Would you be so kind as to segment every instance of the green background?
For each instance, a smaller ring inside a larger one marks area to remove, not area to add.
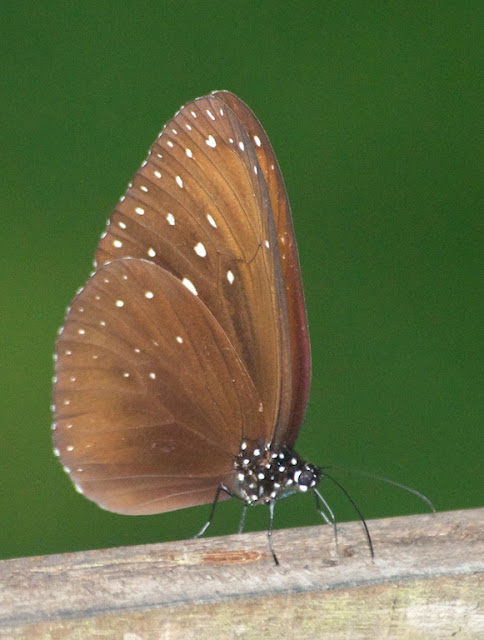
[[[0,60],[1,70],[0,155],[2,162],[0,249],[1,306],[0,405],[0,553],[3,558],[191,537],[206,519],[208,506],[148,517],[129,517],[106,513],[76,493],[51,450],[49,411],[54,340],[68,302],[89,274],[95,249],[106,219],[164,123],[183,103],[216,89],[232,89],[254,109],[270,136],[284,174],[292,206],[306,294],[312,341],[313,377],[310,403],[297,450],[319,465],[336,464],[381,474],[422,490],[441,511],[482,505],[482,451],[478,451],[483,417],[482,340],[482,212],[479,208],[477,105],[478,101],[478,2],[430,2],[220,1],[202,2],[177,0],[109,3],[5,2],[0,9]],[[368,518],[420,512],[426,507],[412,496],[361,477],[339,476]],[[304,496],[281,502],[276,509],[276,527],[319,523],[312,499]],[[232,500],[219,506],[212,534],[235,532],[241,507]],[[322,488],[341,521],[356,517],[344,498],[324,482]],[[248,529],[265,529],[268,515],[263,508],[248,513]]]

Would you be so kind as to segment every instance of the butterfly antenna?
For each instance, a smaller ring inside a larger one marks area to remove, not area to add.
[[[359,470],[345,469],[344,467],[331,466],[322,468],[326,474],[326,469],[335,469],[348,474],[358,475],[389,484],[406,491],[414,495],[426,503],[432,512],[436,514],[436,510],[433,504],[429,498],[419,491],[401,483],[394,481],[383,476],[381,476],[368,472]]]

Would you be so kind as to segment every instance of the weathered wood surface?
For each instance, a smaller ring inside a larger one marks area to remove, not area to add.
[[[339,556],[336,552],[331,530],[326,526],[275,531],[274,542],[282,566],[274,566],[264,533],[260,533],[10,560],[0,562],[0,639],[19,640],[36,638],[62,640],[95,638],[129,640],[282,639],[320,640],[399,639],[484,638],[484,614],[480,606],[484,583],[484,509],[368,521],[377,555],[372,562],[359,522],[340,525]]]

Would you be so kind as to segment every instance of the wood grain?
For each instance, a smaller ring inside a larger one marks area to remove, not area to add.
[[[480,509],[368,521],[377,556],[372,562],[359,522],[340,524],[338,554],[328,526],[274,531],[274,542],[282,566],[274,567],[264,532],[251,534],[0,561],[0,636],[1,640],[112,638],[125,640],[232,639],[272,638],[330,639],[419,639],[453,637],[459,640],[484,637],[484,613],[479,607],[484,580],[484,509]]]

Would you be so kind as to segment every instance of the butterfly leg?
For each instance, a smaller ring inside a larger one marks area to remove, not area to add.
[[[239,526],[238,533],[240,534],[242,533],[244,528],[247,510],[247,506],[248,506],[245,502],[243,505],[243,509],[241,519]]]
[[[334,539],[337,556],[339,556],[338,537],[337,525],[335,517],[333,512],[329,505],[320,492],[315,488],[314,493],[316,503],[316,507],[318,511],[326,523],[332,526],[334,534]],[[326,511],[328,512],[329,516],[327,515]]]
[[[279,562],[274,550],[272,535],[273,523],[274,515],[275,499],[269,502],[269,510],[270,515],[268,532],[267,533],[270,550],[276,566],[279,566]]]
[[[221,484],[218,488],[216,492],[214,500],[212,504],[211,510],[207,521],[202,528],[193,538],[195,539],[201,537],[205,532],[210,525],[213,519],[215,511],[221,492],[223,491],[229,495],[229,496],[234,497],[232,493],[225,485]]]

